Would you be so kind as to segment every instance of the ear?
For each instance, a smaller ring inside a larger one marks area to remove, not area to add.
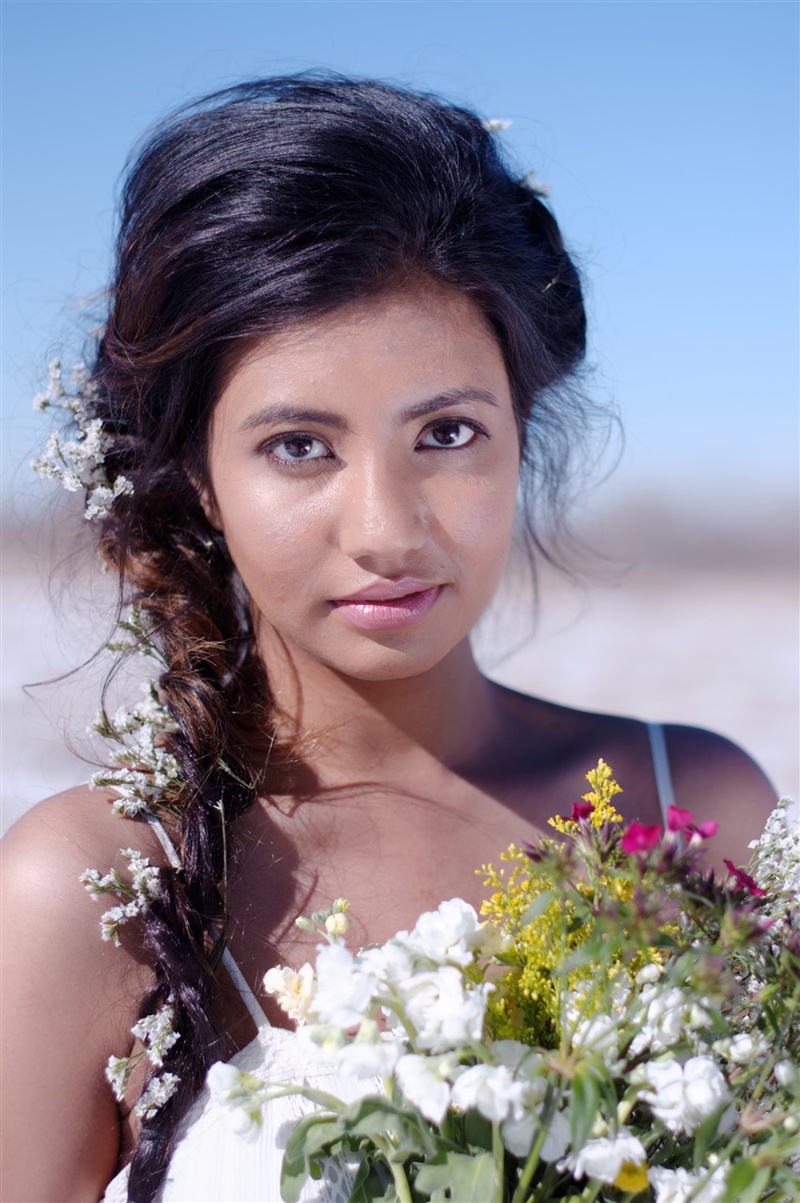
[[[223,525],[218,506],[211,483],[195,470],[187,469],[187,476],[195,492],[205,517],[212,528],[223,533]]]
[[[224,534],[224,530],[222,521],[218,506],[212,490],[209,486],[198,487],[198,496],[201,507],[207,520],[212,528]]]

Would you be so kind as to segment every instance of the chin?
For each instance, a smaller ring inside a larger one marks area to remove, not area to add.
[[[362,635],[336,640],[335,645],[316,649],[306,646],[299,649],[304,659],[313,661],[342,678],[374,683],[407,680],[427,674],[452,655],[456,648],[465,644],[468,635],[466,631],[444,641],[431,635],[426,640],[418,632],[411,638],[408,631],[392,633],[384,632],[379,637]]]
[[[339,676],[354,680],[374,683],[407,680],[426,674],[434,669],[451,654],[453,648],[431,650],[427,655],[421,649],[405,650],[377,647],[361,655],[349,657],[345,660],[332,659],[322,662]]]

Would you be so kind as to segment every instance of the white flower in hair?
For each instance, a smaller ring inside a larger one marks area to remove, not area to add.
[[[68,392],[64,384],[61,363],[57,358],[50,363],[47,389],[34,397],[33,406],[38,413],[58,407],[68,413],[75,428],[74,438],[69,438],[63,433],[51,432],[42,455],[31,461],[31,466],[38,475],[58,482],[68,491],[86,490],[85,519],[105,517],[118,496],[133,494],[133,485],[127,477],[120,475],[112,483],[108,479],[105,466],[105,456],[109,446],[108,436],[104,433],[101,419],[89,417],[87,402],[96,397],[96,388],[83,364],[76,365],[72,373],[72,392]]]
[[[136,1116],[146,1120],[152,1118],[156,1113],[175,1092],[180,1080],[178,1076],[169,1072],[163,1072],[150,1080],[133,1111]]]
[[[497,118],[489,118],[482,121],[483,128],[490,133],[504,132],[509,129],[512,123],[511,119]]]

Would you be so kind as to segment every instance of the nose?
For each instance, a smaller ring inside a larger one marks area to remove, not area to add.
[[[427,538],[426,505],[419,479],[412,473],[404,473],[397,465],[371,458],[361,464],[349,464],[340,479],[342,489],[339,526],[339,545],[344,553],[363,567],[382,575],[389,575],[405,568],[409,557],[423,547]]]

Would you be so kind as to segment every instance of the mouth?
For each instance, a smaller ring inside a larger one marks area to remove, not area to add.
[[[356,627],[368,630],[395,629],[413,625],[425,618],[434,607],[443,590],[443,586],[420,581],[405,580],[396,582],[380,582],[345,598],[332,601],[334,609]]]

